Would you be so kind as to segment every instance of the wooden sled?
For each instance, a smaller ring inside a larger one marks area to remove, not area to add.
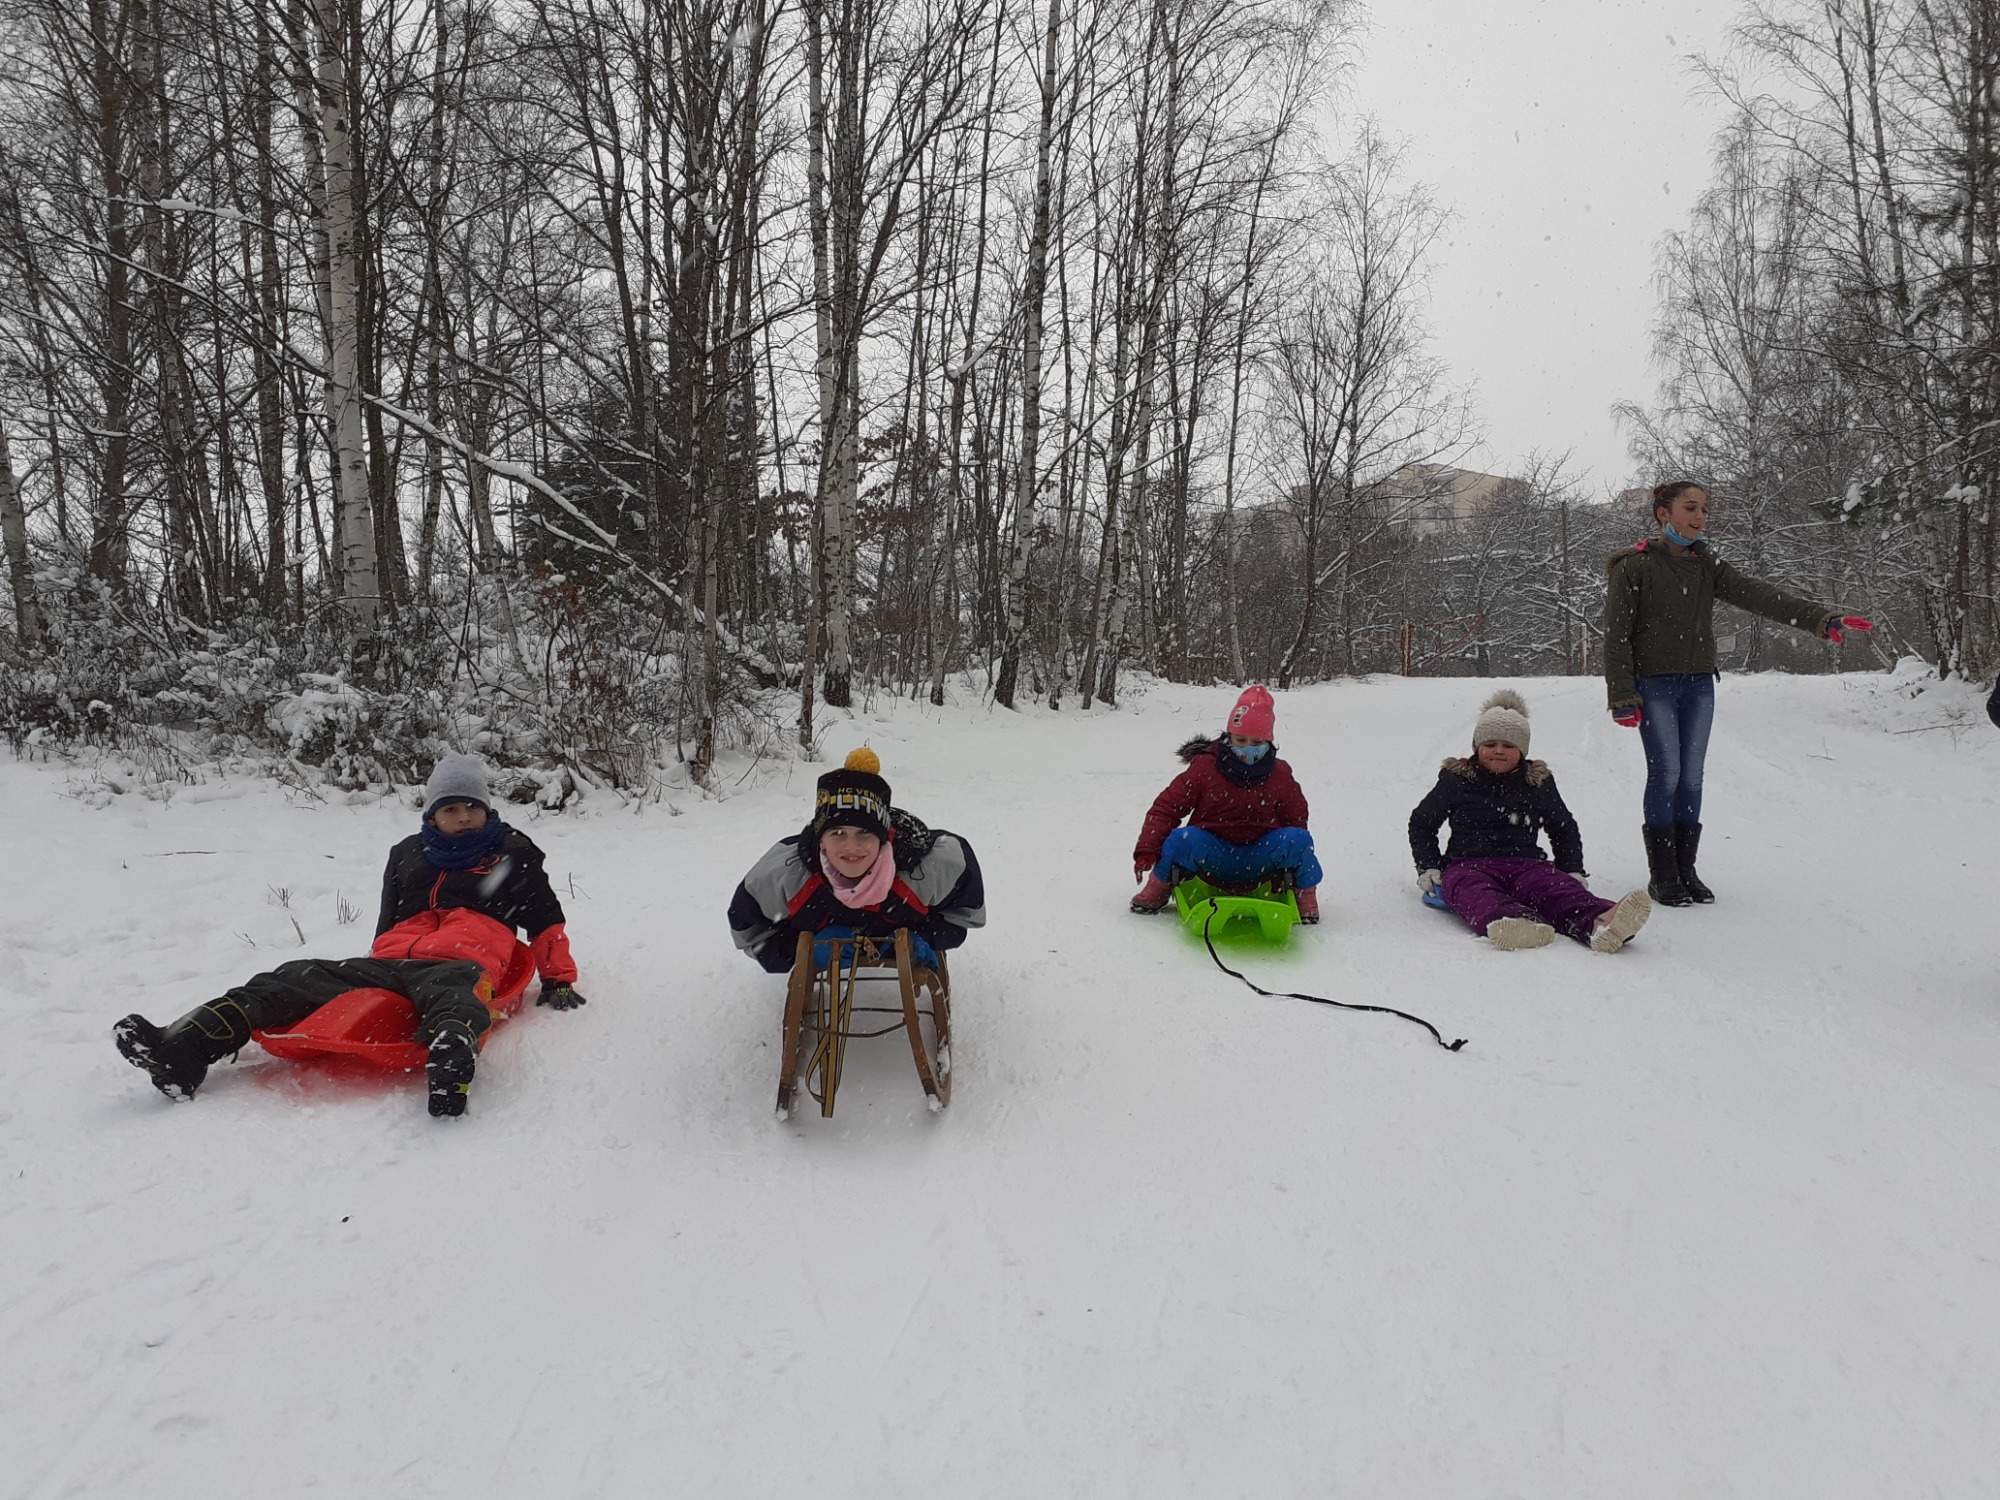
[[[833,1115],[848,1041],[903,1031],[907,1036],[916,1070],[931,1112],[941,1111],[951,1097],[950,1006],[948,973],[941,953],[935,969],[915,963],[908,929],[898,929],[890,940],[862,936],[826,939],[831,952],[824,967],[814,960],[815,934],[800,933],[784,1013],[776,1113],[780,1120],[789,1118],[801,1078],[825,1118]],[[856,1004],[859,983],[895,982],[901,1006]],[[899,1019],[877,1030],[855,1032],[852,1021],[857,1014],[897,1015]],[[924,1021],[929,1020],[931,1041],[926,1045]]]
[[[1174,898],[1181,921],[1196,935],[1220,936],[1231,929],[1246,927],[1269,943],[1282,943],[1299,920],[1296,897],[1290,887],[1266,880],[1246,891],[1221,889],[1199,876],[1185,875],[1174,885]]]
[[[426,1066],[427,1048],[416,1037],[416,1014],[411,1000],[395,991],[377,988],[361,988],[343,992],[285,1032],[254,1031],[251,1037],[273,1055],[293,1062],[331,1056],[351,1058],[390,1071],[420,1071]],[[535,969],[532,951],[517,941],[498,988],[489,994],[484,980],[480,985],[481,997],[489,1007],[494,1028],[518,1010]],[[490,1026],[480,1039],[481,1048],[494,1029]]]

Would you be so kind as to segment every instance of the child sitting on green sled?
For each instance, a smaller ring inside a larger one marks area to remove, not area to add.
[[[1176,881],[1191,873],[1221,885],[1248,885],[1277,875],[1294,886],[1300,921],[1312,925],[1320,920],[1316,889],[1323,876],[1307,826],[1309,808],[1288,763],[1277,756],[1273,739],[1275,716],[1272,696],[1261,684],[1242,692],[1220,736],[1191,738],[1176,752],[1188,767],[1153,800],[1133,853],[1135,878],[1143,883],[1129,905],[1134,914],[1154,914],[1166,908]]]

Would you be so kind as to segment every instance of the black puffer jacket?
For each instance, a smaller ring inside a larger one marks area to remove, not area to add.
[[[524,832],[510,827],[499,851],[470,870],[444,871],[427,859],[422,834],[411,834],[391,849],[384,874],[376,934],[379,938],[401,922],[423,912],[467,908],[534,937],[566,918],[545,871],[545,854]]]
[[[1450,861],[1481,858],[1545,858],[1538,837],[1547,830],[1557,868],[1576,875],[1585,871],[1579,827],[1564,803],[1550,769],[1541,761],[1525,761],[1503,777],[1491,774],[1470,757],[1444,760],[1435,786],[1411,814],[1409,824],[1410,845],[1417,872],[1444,868]],[[1437,832],[1447,820],[1452,825],[1449,846],[1442,859],[1438,851]]]

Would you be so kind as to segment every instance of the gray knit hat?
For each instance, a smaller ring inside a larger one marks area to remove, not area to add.
[[[1472,742],[1475,747],[1490,740],[1514,746],[1525,758],[1529,752],[1530,730],[1527,705],[1519,694],[1509,689],[1502,689],[1491,695],[1483,705],[1473,730]]]
[[[453,801],[471,801],[490,811],[491,804],[486,769],[481,758],[470,753],[444,756],[436,764],[426,784],[424,817],[428,819],[442,803]]]

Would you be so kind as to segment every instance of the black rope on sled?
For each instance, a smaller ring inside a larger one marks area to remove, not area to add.
[[[1467,1039],[1463,1038],[1447,1043],[1434,1025],[1420,1017],[1389,1007],[1339,1001],[1324,997],[1297,992],[1274,992],[1263,988],[1243,974],[1223,962],[1210,937],[1210,929],[1217,907],[1211,897],[1202,930],[1203,941],[1213,961],[1223,972],[1237,978],[1259,995],[1269,998],[1292,998],[1338,1008],[1393,1015],[1423,1027],[1441,1047],[1456,1053],[1466,1045]]]

